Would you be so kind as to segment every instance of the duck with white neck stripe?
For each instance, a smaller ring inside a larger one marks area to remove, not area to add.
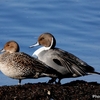
[[[72,78],[86,75],[93,74],[99,74],[100,76],[100,73],[95,71],[93,67],[89,65],[85,62],[80,59],[74,55],[70,53],[59,48],[54,47],[56,46],[56,40],[54,36],[50,33],[44,33],[40,35],[38,39],[37,43],[29,47],[31,47],[31,48],[35,46],[41,45],[43,47],[41,47],[34,52],[32,56],[37,56],[38,59],[46,64],[60,73],[60,75],[58,75],[58,80],[59,78],[58,83],[60,84],[61,79],[66,78]],[[52,81],[54,81],[53,79]]]

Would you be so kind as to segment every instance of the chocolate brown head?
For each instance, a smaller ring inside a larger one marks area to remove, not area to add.
[[[51,48],[54,48],[56,44],[56,41],[53,35],[49,33],[44,33],[40,35],[38,39],[39,46],[40,45],[47,47],[50,47],[51,45]]]

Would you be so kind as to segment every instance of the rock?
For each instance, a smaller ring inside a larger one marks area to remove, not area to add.
[[[37,84],[32,83],[28,83],[24,85],[18,86],[19,85],[13,86],[1,86],[0,89],[0,100],[92,100],[97,99],[99,100],[100,98],[100,84],[96,82],[90,82],[82,81],[82,80],[80,81],[76,80],[78,81],[73,81],[69,83],[63,84],[62,85],[56,84],[40,83],[35,83]]]

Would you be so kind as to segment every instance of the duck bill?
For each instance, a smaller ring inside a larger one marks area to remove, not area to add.
[[[28,47],[32,48],[36,46],[39,46],[39,43],[37,41],[36,43]]]
[[[5,49],[1,49],[0,51],[1,53],[5,52]]]

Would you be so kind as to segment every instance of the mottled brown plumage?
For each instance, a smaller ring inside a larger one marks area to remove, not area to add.
[[[19,83],[21,83],[21,79],[30,78],[48,77],[56,77],[56,74],[53,74],[53,71],[56,71],[52,69],[42,62],[36,59],[25,53],[21,52],[19,52],[19,44],[18,46],[17,42],[13,41],[8,41],[10,42],[7,42],[2,50],[3,53],[0,56],[0,68],[1,72],[8,76],[9,77],[16,79],[19,79]]]

